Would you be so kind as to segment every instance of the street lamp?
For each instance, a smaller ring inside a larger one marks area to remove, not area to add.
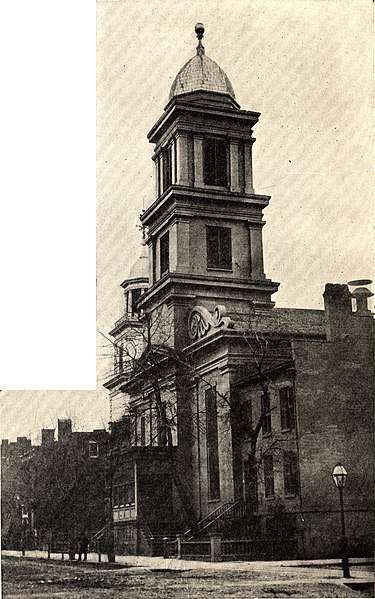
[[[347,473],[343,466],[340,462],[336,464],[333,470],[332,475],[335,485],[339,492],[340,501],[341,517],[341,554],[342,560],[343,578],[351,578],[350,574],[348,556],[344,514],[343,493],[343,489],[346,483]]]

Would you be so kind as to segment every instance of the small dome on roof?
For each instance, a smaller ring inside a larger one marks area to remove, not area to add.
[[[149,263],[148,248],[144,245],[142,248],[142,252],[140,256],[131,267],[129,274],[126,280],[130,280],[142,278],[147,278],[148,280],[149,274]]]
[[[196,30],[199,41],[197,48],[197,54],[186,63],[180,70],[175,78],[170,91],[169,100],[176,96],[187,93],[200,90],[228,94],[235,100],[235,94],[232,85],[224,71],[216,62],[205,55],[205,50],[201,42],[203,36],[204,28],[202,24],[196,24]]]

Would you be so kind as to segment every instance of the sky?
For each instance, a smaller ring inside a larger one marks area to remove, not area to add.
[[[322,308],[322,293],[326,282],[344,283],[352,279],[373,277],[374,206],[371,192],[373,183],[373,94],[372,81],[373,59],[373,6],[371,0],[261,0],[196,0],[190,1],[172,0],[98,0],[97,5],[97,230],[97,391],[15,392],[3,391],[2,436],[30,435],[34,439],[42,426],[52,426],[59,418],[70,415],[80,428],[100,427],[109,420],[107,392],[101,386],[111,372],[111,348],[107,335],[115,320],[121,316],[123,309],[120,285],[140,251],[139,213],[154,200],[152,149],[146,134],[163,112],[174,77],[185,62],[194,55],[197,42],[193,28],[198,20],[205,25],[204,45],[207,55],[222,67],[231,81],[241,108],[262,113],[253,133],[257,140],[253,149],[254,186],[256,192],[272,196],[265,214],[264,242],[265,270],[268,277],[281,284],[274,298],[278,307]]]

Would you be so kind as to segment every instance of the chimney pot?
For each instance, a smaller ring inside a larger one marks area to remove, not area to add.
[[[372,313],[368,307],[368,299],[374,295],[370,290],[365,287],[358,287],[351,293],[354,298],[356,303],[356,312],[359,314],[367,314]]]

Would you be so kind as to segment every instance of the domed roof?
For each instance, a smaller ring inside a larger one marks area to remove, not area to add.
[[[142,248],[142,252],[140,256],[131,267],[129,274],[126,281],[134,280],[132,279],[147,278],[148,280],[149,274],[149,263],[148,248],[144,245]]]
[[[235,100],[235,94],[232,85],[224,71],[216,62],[205,55],[205,50],[201,42],[203,36],[204,28],[202,24],[197,24],[195,28],[199,42],[197,49],[197,54],[186,63],[180,70],[175,78],[170,91],[169,100],[176,96],[190,92],[201,90],[206,91],[228,94]]]

